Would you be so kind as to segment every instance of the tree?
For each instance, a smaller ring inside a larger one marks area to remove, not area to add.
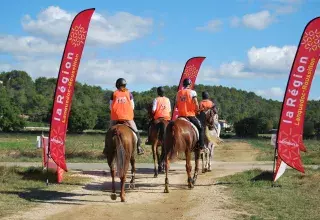
[[[0,85],[0,128],[1,130],[6,132],[13,131],[18,131],[24,128],[25,124],[24,120],[20,115],[19,109],[11,103],[3,86]]]
[[[304,138],[310,138],[314,137],[315,131],[314,126],[314,122],[310,121],[305,121],[304,126],[304,135],[303,133]]]

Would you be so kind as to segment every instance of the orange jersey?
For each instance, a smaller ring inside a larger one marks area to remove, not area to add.
[[[158,97],[155,99],[156,103],[156,108],[154,114],[154,118],[155,120],[159,118],[164,118],[166,120],[170,120],[171,118],[170,112],[171,112],[170,100],[166,97]]]
[[[111,120],[133,120],[134,117],[133,108],[130,101],[130,92],[128,91],[124,91],[116,90],[113,94],[112,104],[111,109]]]
[[[201,111],[202,110],[207,110],[213,107],[214,105],[212,101],[208,99],[204,100],[202,100],[199,105]]]
[[[178,90],[176,102],[179,116],[184,116],[186,117],[191,116],[195,116],[196,114],[196,107],[194,103],[193,102],[191,94],[192,90],[190,89],[183,89],[179,91]]]

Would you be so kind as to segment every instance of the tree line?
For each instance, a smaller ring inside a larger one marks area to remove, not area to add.
[[[23,129],[26,125],[41,124],[48,126],[51,120],[51,112],[53,101],[54,90],[56,85],[56,78],[52,78],[40,77],[34,80],[24,71],[13,70],[13,71],[0,73],[0,130],[5,131],[17,131]],[[233,125],[239,135],[244,136],[248,133],[251,135],[250,130],[243,135],[246,126],[257,133],[267,133],[270,129],[278,127],[279,119],[281,108],[281,102],[269,99],[268,100],[256,95],[255,93],[227,87],[196,84],[195,89],[198,94],[198,99],[201,100],[201,92],[206,91],[210,94],[210,98],[214,100],[218,108],[219,114],[219,119],[223,119]],[[68,125],[68,131],[73,132],[79,132],[89,129],[93,129],[106,130],[109,125],[110,116],[109,103],[110,97],[113,91],[109,89],[104,89],[99,86],[88,85],[76,82]],[[147,107],[157,95],[155,86],[149,90],[141,92],[132,91],[135,103],[135,120],[139,129],[146,130],[148,124]],[[308,101],[305,122],[305,131],[310,135],[319,134],[320,122],[320,101]],[[166,95],[171,101],[173,106],[177,90],[177,86],[165,86]]]

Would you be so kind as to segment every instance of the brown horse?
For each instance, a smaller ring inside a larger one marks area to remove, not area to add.
[[[161,156],[163,153],[163,147],[162,149],[164,133],[167,126],[169,122],[168,121],[163,119],[164,118],[159,118],[159,119],[152,121],[150,125],[149,131],[149,135],[148,139],[152,146],[153,159],[154,163],[154,176],[155,178],[159,175],[157,174],[162,172],[164,168],[163,163],[161,163]],[[152,105],[148,105],[148,115],[150,120],[154,119],[153,118],[152,109]],[[159,152],[159,148],[161,148],[161,153]]]
[[[125,202],[125,190],[126,174],[128,170],[129,166],[129,160],[131,164],[131,173],[132,175],[130,183],[130,188],[134,189],[135,175],[135,161],[134,152],[136,148],[137,138],[133,131],[125,124],[116,124],[110,128],[106,134],[105,141],[105,147],[103,152],[107,158],[107,161],[110,169],[112,180],[112,190],[111,199],[115,201],[117,197],[115,191],[115,180],[116,170],[117,170],[117,175],[121,181],[121,192],[120,194],[121,202]],[[115,169],[115,164],[117,169]]]
[[[169,192],[169,183],[168,176],[169,162],[175,159],[179,152],[184,152],[186,159],[186,169],[188,178],[187,182],[189,188],[193,188],[196,181],[199,169],[199,161],[200,151],[197,145],[198,140],[198,136],[195,130],[189,121],[183,118],[177,118],[176,120],[169,123],[167,127],[165,133],[164,142],[165,156],[164,154],[166,176],[165,181],[165,188],[164,192],[167,193]],[[209,109],[205,114],[204,112],[200,113],[200,119],[204,125],[211,124],[212,120],[209,116],[213,116],[213,109]],[[191,153],[194,152],[195,156],[195,166],[194,175],[191,179],[192,164],[191,166]]]

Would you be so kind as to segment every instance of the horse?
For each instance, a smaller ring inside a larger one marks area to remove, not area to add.
[[[164,156],[166,177],[165,178],[165,188],[164,192],[169,194],[169,181],[168,176],[169,162],[175,159],[179,152],[184,152],[186,159],[186,167],[188,187],[190,189],[194,188],[195,183],[198,175],[199,167],[199,161],[200,151],[198,147],[198,130],[189,120],[182,117],[180,117],[175,120],[170,122],[167,127],[165,132],[164,141],[164,148],[165,152]],[[213,117],[213,109],[209,109],[206,113],[200,112],[202,124],[212,124],[213,119],[209,117]],[[194,175],[191,179],[192,164],[191,166],[191,153],[194,152],[195,158],[195,166]],[[215,142],[214,138],[209,137],[211,142]]]
[[[152,120],[150,124],[148,141],[151,143],[152,147],[153,158],[154,164],[154,177],[156,178],[158,177],[158,173],[160,173],[163,171],[164,167],[162,160],[161,160],[163,152],[163,146],[162,148],[164,133],[166,128],[169,122],[166,120],[162,118],[157,119],[153,121],[153,120],[152,105],[148,105],[148,115],[150,120]],[[161,149],[161,154],[159,151],[159,146]]]
[[[112,180],[112,190],[111,199],[116,201],[117,197],[115,191],[115,174],[116,176],[115,168],[115,164],[116,166],[117,175],[120,179],[121,183],[121,190],[120,194],[121,202],[125,202],[125,190],[126,174],[128,170],[130,161],[131,165],[131,179],[129,188],[134,189],[136,167],[135,169],[135,161],[134,152],[137,146],[137,138],[135,134],[131,128],[123,122],[119,122],[110,128],[107,132],[105,138],[105,147],[103,153],[107,158],[107,162],[109,166],[111,174]]]
[[[214,152],[214,150],[215,144],[209,140],[208,135],[213,136],[218,139],[219,143],[223,141],[220,139],[220,135],[221,127],[219,123],[218,122],[218,114],[214,114],[213,119],[215,120],[211,123],[213,123],[213,126],[206,126],[206,131],[207,135],[205,135],[205,139],[204,140],[206,149],[200,154],[202,162],[202,173],[209,172],[211,172],[211,164]],[[206,116],[209,117],[213,117],[211,116]]]

